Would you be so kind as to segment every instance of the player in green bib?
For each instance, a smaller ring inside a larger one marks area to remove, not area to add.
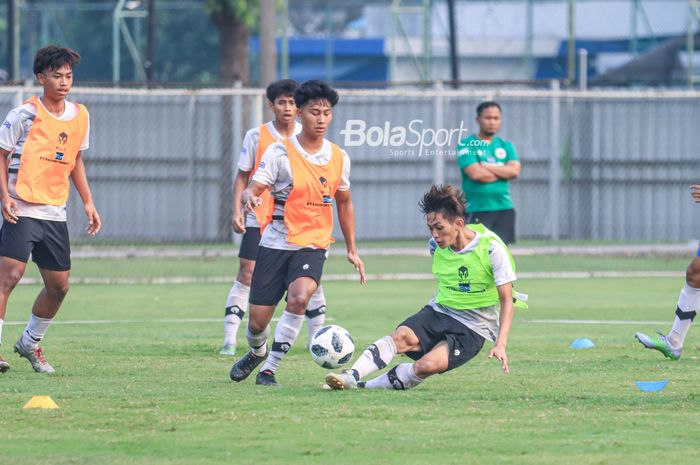
[[[449,185],[431,187],[420,202],[421,211],[425,214],[431,237],[429,242],[433,261],[432,270],[438,282],[437,293],[424,308],[401,323],[393,333],[378,340],[365,350],[350,369],[338,374],[330,373],[326,378],[326,383],[330,388],[339,390],[356,388],[411,389],[428,377],[454,369],[466,363],[480,352],[486,339],[495,343],[488,356],[500,359],[504,373],[509,372],[506,348],[515,306],[527,306],[522,302],[514,303],[513,283],[516,279],[514,261],[507,247],[499,237],[481,224],[465,224],[464,215],[465,202],[461,191]],[[361,380],[371,373],[386,368],[396,354],[405,354],[415,362],[398,364],[385,373],[366,382]],[[520,298],[525,299],[525,295],[514,293]]]
[[[514,145],[496,135],[501,125],[501,106],[496,102],[488,101],[480,104],[477,108],[476,122],[479,126],[479,132],[461,140],[457,148],[458,162],[462,178],[462,188],[468,200],[466,210],[468,223],[481,223],[493,231],[507,244],[515,243],[515,212],[508,182],[520,175],[521,168]]]

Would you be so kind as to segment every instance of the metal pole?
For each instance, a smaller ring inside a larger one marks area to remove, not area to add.
[[[578,50],[579,58],[579,82],[578,82],[580,90],[587,90],[588,56],[587,50],[583,48]]]
[[[632,0],[631,10],[630,39],[629,50],[631,54],[637,55],[638,51],[638,24],[637,17],[638,19],[639,0]]]
[[[549,168],[549,189],[550,211],[550,238],[558,241],[560,234],[559,214],[560,208],[560,155],[561,151],[560,144],[560,85],[558,80],[552,80],[550,86],[552,94],[550,102],[550,139],[549,143],[551,150]]]
[[[112,60],[113,72],[112,79],[115,84],[120,81],[120,35],[119,29],[120,13],[126,0],[119,0],[113,11],[112,26]]]
[[[434,102],[434,122],[436,130],[441,130],[444,126],[443,122],[444,108],[444,98],[440,95],[443,88],[443,82],[438,80],[435,83],[434,89],[439,93]],[[439,146],[435,146],[435,154],[433,158],[433,180],[434,184],[439,185],[444,184],[445,180],[444,157],[439,154],[441,150]]]
[[[328,83],[333,83],[333,72],[334,65],[333,61],[334,57],[333,48],[333,36],[332,13],[332,3],[327,1],[325,9],[325,34],[326,38],[325,49],[325,76]]]
[[[8,54],[8,62],[9,80],[19,80],[20,76],[20,56],[20,15],[19,0],[8,0],[7,4],[8,12],[8,42],[7,46]]]
[[[259,46],[260,66],[260,87],[265,87],[275,80],[276,74],[276,57],[275,34],[275,0],[261,0],[260,5],[260,41]]]
[[[448,6],[450,54],[451,75],[452,85],[456,90],[459,86],[458,82],[459,80],[459,69],[456,30],[455,17],[455,0],[448,0],[447,4]]]
[[[431,78],[431,13],[431,0],[423,0],[423,17],[424,21],[423,34],[423,80],[428,82]]]
[[[149,83],[155,80],[156,47],[156,0],[148,0],[147,31],[147,55],[145,64],[147,75],[147,79]]]
[[[567,78],[569,86],[573,85],[575,78],[576,57],[575,54],[575,0],[568,0],[568,33],[567,56]]]
[[[696,17],[700,22],[700,13],[695,9],[700,7],[698,4],[697,0],[689,0],[689,9],[687,35],[687,54],[688,58],[687,67],[687,74],[688,86],[693,89],[694,85],[694,64],[693,60],[694,48],[694,21]]]
[[[289,36],[288,25],[289,21],[288,16],[288,0],[282,0],[282,9],[283,27],[281,45],[281,77],[285,79],[289,79]]]
[[[526,28],[525,47],[524,66],[526,79],[534,79],[533,47],[534,25],[534,6],[533,4],[534,0],[527,0],[526,7]]]

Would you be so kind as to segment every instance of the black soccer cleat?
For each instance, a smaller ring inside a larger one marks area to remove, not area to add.
[[[280,385],[275,378],[274,372],[269,370],[265,370],[258,373],[256,377],[256,385],[263,385],[268,386],[279,387]]]
[[[245,380],[259,364],[263,362],[267,355],[261,356],[257,356],[251,351],[248,352],[232,366],[230,373],[230,378],[234,381],[239,382]]]

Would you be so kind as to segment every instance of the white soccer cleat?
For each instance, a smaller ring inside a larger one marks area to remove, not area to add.
[[[28,348],[23,342],[21,336],[14,345],[14,352],[18,353],[22,357],[27,359],[31,364],[35,372],[42,373],[52,373],[56,370],[48,363],[44,357],[42,349],[38,346],[33,349]]]
[[[325,381],[326,383],[331,389],[336,390],[357,389],[358,384],[350,370],[346,370],[339,374],[334,373],[330,373],[326,376]]]
[[[668,341],[666,336],[660,333],[658,336],[649,336],[638,331],[635,336],[642,345],[647,348],[659,351],[666,357],[672,360],[678,360],[681,355],[682,349],[673,348]]]

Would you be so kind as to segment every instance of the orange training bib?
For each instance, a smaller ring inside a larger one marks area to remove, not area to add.
[[[23,148],[16,186],[16,191],[19,197],[27,202],[51,205],[64,205],[68,199],[70,188],[69,178],[74,166],[87,130],[88,122],[88,113],[84,105],[78,105],[79,111],[76,117],[68,121],[61,121],[50,115],[35,95],[25,102],[36,106],[37,112]]]
[[[288,242],[305,247],[312,246],[323,248],[327,248],[335,241],[332,237],[333,223],[333,198],[338,188],[342,176],[343,162],[343,154],[338,146],[331,144],[331,160],[324,166],[315,165],[304,159],[289,140],[282,141],[286,147],[291,168],[293,188],[286,202],[285,207],[284,221],[288,229]]]

